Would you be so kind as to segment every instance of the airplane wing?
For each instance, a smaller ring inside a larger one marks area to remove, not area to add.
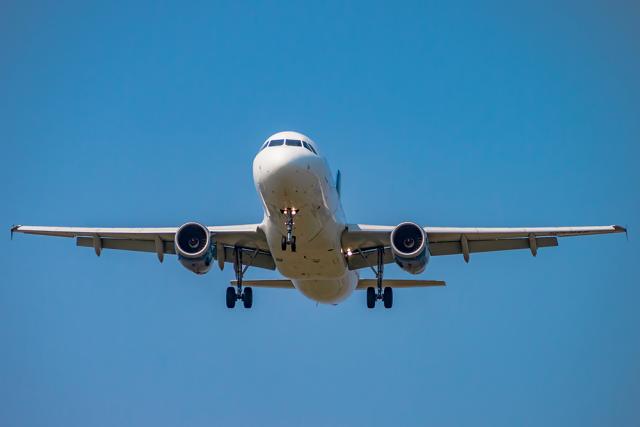
[[[627,232],[625,228],[617,225],[607,226],[549,227],[514,228],[429,227],[423,227],[429,243],[429,251],[432,256],[462,254],[468,263],[471,253],[524,249],[529,249],[535,257],[538,248],[558,246],[557,237],[578,236]],[[354,254],[348,258],[349,268],[353,270],[376,264],[377,248],[384,248],[383,263],[390,263],[394,262],[390,247],[390,235],[395,227],[357,224],[349,224],[342,236],[342,244],[344,251]]]
[[[11,233],[19,233],[63,237],[76,238],[76,246],[93,247],[97,255],[101,254],[102,249],[112,249],[156,253],[161,263],[165,254],[175,254],[174,236],[179,227],[145,228],[104,228],[40,226],[17,225],[11,228]],[[249,263],[253,266],[273,270],[275,269],[275,263],[269,250],[265,235],[258,224],[248,224],[246,225],[218,226],[208,226],[209,231],[218,246],[218,252],[224,249],[224,261],[232,264],[234,257],[233,247],[240,247],[248,255],[242,257],[244,265]]]

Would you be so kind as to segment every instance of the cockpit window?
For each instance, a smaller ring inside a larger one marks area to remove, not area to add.
[[[305,148],[306,148],[310,151],[317,155],[317,153],[311,144],[307,143],[306,141],[302,141],[303,144]]]
[[[316,155],[318,155],[316,151],[313,146],[309,143],[303,140],[293,139],[275,139],[273,140],[268,140],[261,146],[260,151],[261,151],[268,147],[282,146],[284,145],[288,146],[303,147]]]

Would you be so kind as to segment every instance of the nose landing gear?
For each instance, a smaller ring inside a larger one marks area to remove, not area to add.
[[[295,223],[294,220],[295,215],[298,213],[298,210],[291,208],[287,208],[280,211],[285,217],[286,235],[282,236],[281,243],[281,247],[282,251],[286,251],[288,245],[290,246],[292,252],[296,252],[296,237],[297,236],[293,235]]]

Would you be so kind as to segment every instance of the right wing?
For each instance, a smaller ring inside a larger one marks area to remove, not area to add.
[[[98,256],[103,249],[110,249],[149,252],[155,252],[162,263],[165,254],[175,254],[174,238],[178,227],[149,228],[104,228],[33,226],[18,225],[11,228],[11,233],[19,233],[63,237],[76,238],[76,246],[93,247]],[[218,226],[207,226],[212,237],[218,246],[218,258],[222,255],[224,262],[234,262],[234,247],[240,247],[243,251],[243,264],[249,263],[253,266],[273,270],[275,269],[275,263],[269,249],[264,233],[258,224]]]
[[[468,263],[471,252],[488,252],[521,249],[529,249],[535,257],[538,248],[558,246],[557,237],[578,236],[627,232],[625,228],[617,225],[607,226],[547,227],[491,228],[461,227],[423,227],[429,243],[428,248],[431,256],[462,254]],[[377,253],[377,248],[384,248],[383,259],[384,264],[395,262],[390,249],[390,235],[395,227],[374,225],[349,224],[342,237],[343,248],[348,254],[349,250],[354,254],[348,258],[349,268],[353,270],[375,265]]]

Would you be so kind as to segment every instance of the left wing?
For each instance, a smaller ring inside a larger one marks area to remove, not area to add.
[[[557,246],[557,237],[578,236],[627,232],[625,228],[617,225],[607,226],[549,227],[513,228],[423,227],[429,243],[429,251],[432,256],[459,254],[463,254],[465,261],[469,261],[470,253],[523,249],[529,249],[535,257],[539,248]],[[383,263],[393,263],[393,257],[390,250],[390,235],[395,227],[357,224],[349,224],[342,237],[342,245],[345,252],[351,251],[354,255],[349,258],[349,268],[353,270],[376,264],[376,248],[384,248]]]
[[[174,237],[179,227],[145,228],[105,228],[38,226],[16,225],[11,228],[11,233],[18,233],[64,237],[76,238],[76,246],[93,247],[98,256],[103,249],[112,249],[147,252],[155,252],[162,263],[165,254],[175,254]],[[252,266],[275,270],[275,264],[269,250],[265,235],[258,224],[218,226],[206,226],[220,249],[224,249],[224,262],[233,262],[234,256],[233,247],[240,247],[248,255],[242,257],[244,265],[250,262]]]

